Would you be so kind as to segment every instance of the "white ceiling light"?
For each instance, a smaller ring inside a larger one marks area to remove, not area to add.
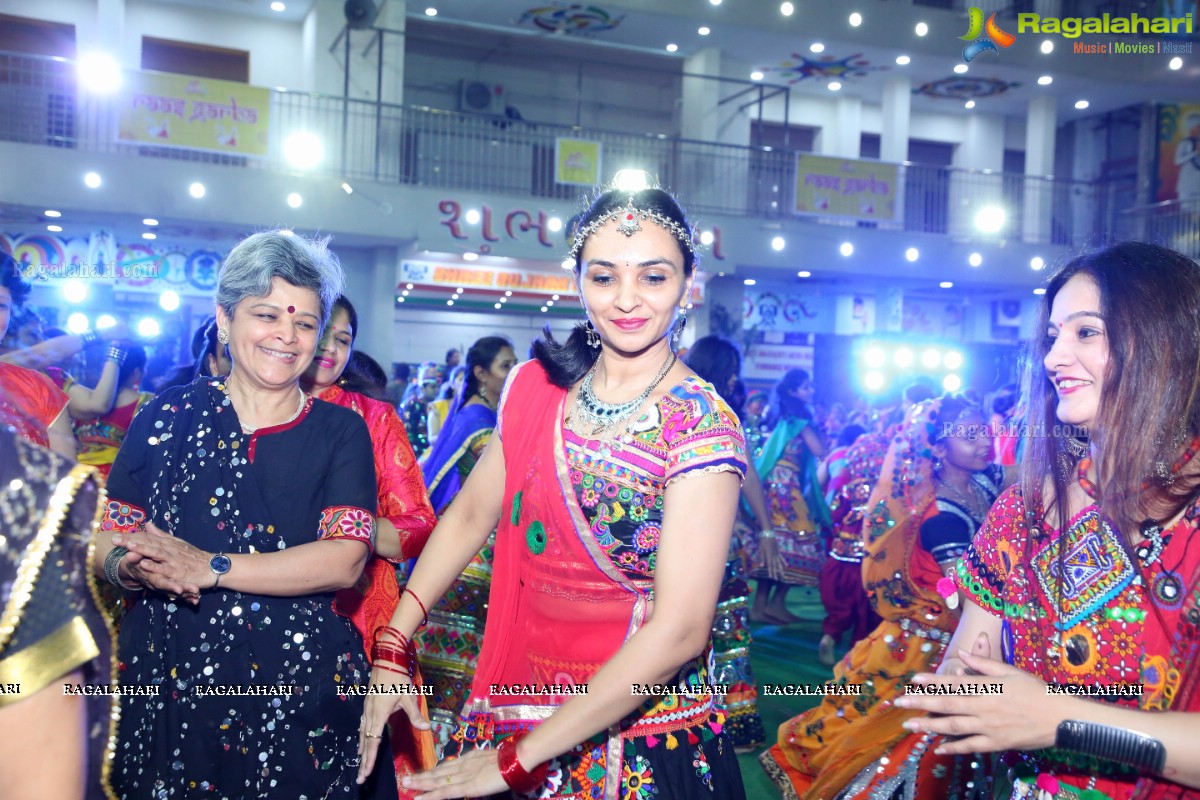
[[[700,36],[707,36],[711,33],[711,29],[706,26],[701,26],[697,31]]]
[[[943,289],[948,289],[953,288],[953,282],[949,281],[943,281],[939,283],[939,287]]]
[[[277,12],[282,12],[286,10],[286,4],[277,0],[271,3],[270,7],[272,11]]]
[[[911,61],[910,57],[906,55],[901,55],[896,58],[896,64],[903,66],[908,65]]]
[[[1041,287],[1033,289],[1033,294],[1038,296],[1045,295],[1046,289]]]
[[[1180,70],[1183,64],[1183,61],[1181,57],[1176,56],[1171,59],[1169,63],[1169,68],[1172,70]]]
[[[568,258],[564,258],[561,264],[561,268],[565,270],[573,270],[575,265],[574,259]]]
[[[714,6],[718,6],[721,5],[722,0],[709,0],[710,4]]]
[[[1006,210],[998,206],[985,206],[979,210],[975,216],[974,223],[977,229],[984,233],[994,234],[1000,232],[1004,227],[1006,220]]]
[[[562,230],[563,226],[563,220],[558,217],[551,217],[547,222],[548,229],[552,232],[558,232]]]
[[[814,53],[822,53],[825,49],[825,45],[820,42],[815,42],[810,45],[810,51]]]
[[[62,215],[60,211],[55,210],[51,209],[44,210],[44,216],[50,218],[60,218]]]
[[[147,231],[142,233],[142,238],[146,240],[154,240],[158,237],[156,233]]]
[[[55,233],[63,231],[62,225],[52,224],[47,225],[47,231]]]
[[[648,174],[644,170],[638,169],[620,169],[614,176],[613,181],[613,185],[617,190],[627,192],[633,192],[645,189],[650,185]]]
[[[676,52],[678,49],[678,45],[673,43],[668,43],[665,49],[669,52]]]
[[[1040,49],[1043,54],[1047,54],[1051,53],[1054,49],[1054,42],[1048,39],[1041,42]]]
[[[835,81],[828,84],[828,89],[831,91],[839,91],[842,87],[842,83]]]
[[[286,200],[287,204],[292,208],[299,208],[303,203],[303,197],[298,193],[293,192],[288,194]]]
[[[752,286],[756,285],[756,280],[751,278],[747,278],[743,280],[744,285],[748,286]]]
[[[710,230],[705,230],[700,233],[700,241],[703,246],[711,246],[714,240],[714,233]]]
[[[848,20],[850,25],[853,27],[857,27],[861,25],[863,21],[863,18],[861,14],[857,12],[852,12],[849,16]]]
[[[426,7],[425,12],[426,16],[433,17],[437,16],[438,10],[434,7]]]
[[[972,252],[968,258],[968,262],[971,267],[977,267],[981,266],[983,260],[981,254],[977,252]]]
[[[149,226],[157,226],[159,223],[157,219],[153,218],[143,218],[143,224]]]
[[[905,258],[910,262],[915,262],[919,257],[919,250],[914,247],[909,247],[905,252]]]
[[[780,6],[780,13],[785,16],[791,16],[794,12],[794,6],[792,2],[783,2]]]
[[[1085,99],[1082,99],[1075,102],[1074,107],[1078,110],[1083,110],[1089,108],[1089,101]]]
[[[284,155],[289,164],[298,169],[311,169],[320,164],[323,159],[324,151],[322,142],[316,135],[306,131],[298,131],[288,136],[284,143]]]
[[[203,183],[197,182],[193,182],[189,187],[189,193],[193,198],[198,199],[203,198],[206,193],[206,189]]]
[[[469,209],[465,215],[465,221],[469,224],[479,224],[481,217],[480,212],[476,209]]]
[[[180,298],[177,292],[171,290],[167,290],[160,295],[159,302],[161,308],[168,312],[177,310],[180,305]]]
[[[102,183],[102,179],[100,175],[93,171],[85,174],[83,180],[86,186],[89,188],[95,189],[100,187]]]
[[[969,68],[967,64],[960,63],[955,65],[953,69],[954,73],[959,74],[965,74]]]
[[[474,261],[478,259],[478,254],[473,252],[464,252],[462,258],[466,261]]]
[[[774,236],[771,241],[771,248],[777,252],[782,251],[786,245],[785,239],[781,236]]]
[[[848,257],[852,255],[854,251],[854,247],[853,243],[849,242],[844,242],[840,245],[839,250],[840,254],[845,257]]]
[[[922,37],[926,36],[928,32],[928,24],[922,21],[917,23],[915,27],[915,32],[917,36]]]
[[[964,107],[967,109],[973,109],[976,104],[974,100],[969,100],[964,103]]]
[[[102,51],[90,51],[81,55],[78,61],[77,70],[80,84],[85,90],[100,94],[111,94],[121,87],[122,79],[122,73],[120,65],[114,57]]]
[[[812,275],[811,271],[804,270],[802,271],[798,271],[797,276],[800,278],[808,278]]]
[[[760,81],[764,79],[764,73],[757,70],[751,73],[751,80],[756,81]]]
[[[1030,265],[1033,270],[1038,271],[1042,270],[1045,266],[1045,262],[1043,258],[1039,256],[1035,256],[1030,260]]]
[[[1038,78],[1038,84],[1043,86],[1050,85],[1053,81],[1052,76],[1048,75],[1043,75]]]

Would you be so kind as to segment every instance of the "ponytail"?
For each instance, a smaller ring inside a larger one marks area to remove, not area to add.
[[[542,366],[551,382],[561,388],[568,389],[577,382],[593,367],[599,356],[601,349],[588,346],[586,323],[579,323],[575,325],[564,344],[556,341],[548,324],[543,329],[543,335],[532,343],[532,354]]]

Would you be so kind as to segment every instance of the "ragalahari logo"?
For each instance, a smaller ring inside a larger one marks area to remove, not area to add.
[[[966,35],[958,37],[962,40],[970,42],[963,50],[964,61],[969,62],[983,52],[990,50],[997,53],[999,48],[1006,48],[1012,45],[1016,37],[1000,28],[995,22],[995,13],[991,14],[984,24],[984,15],[981,9],[977,7],[969,7],[969,29]]]

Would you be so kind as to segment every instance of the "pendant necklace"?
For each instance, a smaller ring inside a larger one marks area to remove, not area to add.
[[[602,441],[611,441],[624,423],[628,421],[642,406],[654,390],[662,381],[677,361],[676,355],[672,353],[646,389],[636,397],[623,403],[610,403],[600,400],[595,394],[593,388],[593,379],[599,363],[599,358],[584,378],[577,396],[571,422],[576,422],[584,428],[590,428],[589,438],[598,438]]]

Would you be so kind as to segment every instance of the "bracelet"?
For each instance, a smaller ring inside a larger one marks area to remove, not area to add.
[[[88,330],[76,335],[78,335],[81,340],[83,349],[89,348],[101,343],[102,340],[99,334],[92,330]]]
[[[119,366],[123,365],[127,356],[127,351],[115,343],[109,346],[107,354],[107,360],[115,362]]]
[[[428,623],[428,613],[424,604],[418,596],[411,589],[406,586],[403,591],[402,594],[406,593],[412,596],[422,610],[423,615],[423,619],[418,627],[425,627]]]
[[[539,788],[544,784],[548,771],[548,763],[543,763],[534,768],[532,772],[525,770],[519,761],[516,751],[516,745],[525,736],[527,732],[519,732],[502,741],[497,749],[499,770],[504,781],[514,792],[528,794]]]
[[[759,539],[776,539],[777,535],[773,529],[764,529],[759,532]]]
[[[103,569],[105,579],[111,584],[124,591],[137,591],[143,589],[141,585],[130,586],[122,581],[119,574],[119,564],[129,552],[128,548],[121,546],[114,546],[105,559]]]
[[[1161,775],[1165,767],[1166,749],[1162,742],[1150,736],[1123,728],[1077,720],[1065,720],[1057,726],[1055,744],[1056,748],[1132,766],[1143,774]]]

